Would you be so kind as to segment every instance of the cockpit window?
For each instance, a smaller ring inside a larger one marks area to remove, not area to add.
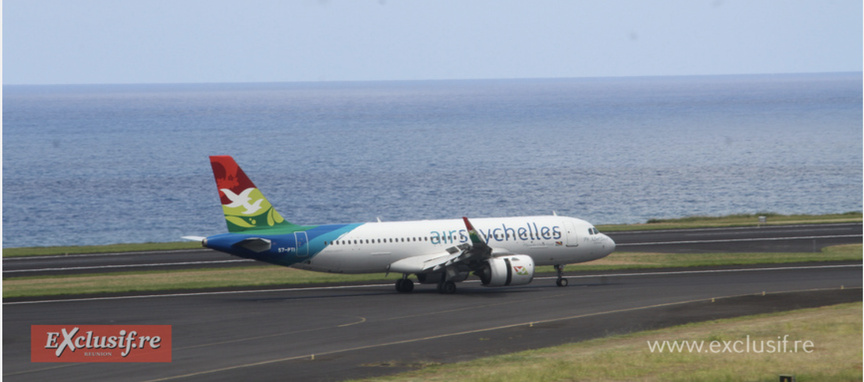
[[[592,227],[591,227],[587,230],[589,231],[589,235],[594,235],[599,234],[599,232],[596,228]]]

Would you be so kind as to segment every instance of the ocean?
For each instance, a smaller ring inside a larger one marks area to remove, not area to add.
[[[158,85],[3,86],[3,247],[74,245],[179,241],[183,235],[205,236],[226,231],[208,155],[231,155],[288,221],[303,224],[474,217],[552,214],[580,217],[596,224],[638,223],[657,218],[766,212],[819,214],[862,211],[862,73],[573,79]]]

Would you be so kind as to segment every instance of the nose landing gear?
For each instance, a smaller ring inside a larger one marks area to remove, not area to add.
[[[557,264],[553,266],[557,272],[557,276],[556,285],[559,287],[566,287],[568,284],[568,280],[565,278],[563,278],[563,270],[565,265],[563,264]]]

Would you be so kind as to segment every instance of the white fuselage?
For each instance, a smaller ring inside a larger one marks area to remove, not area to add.
[[[390,264],[409,257],[445,253],[452,247],[470,242],[464,222],[460,219],[364,223],[333,240],[327,242],[327,246],[309,260],[293,264],[297,268],[322,272],[353,273],[387,272]],[[523,217],[471,219],[473,224],[493,251],[493,256],[501,254],[519,254],[531,256],[537,265],[569,264],[594,260],[606,256],[614,250],[615,244],[609,237],[599,232],[588,222],[574,218],[559,216],[529,216]]]

